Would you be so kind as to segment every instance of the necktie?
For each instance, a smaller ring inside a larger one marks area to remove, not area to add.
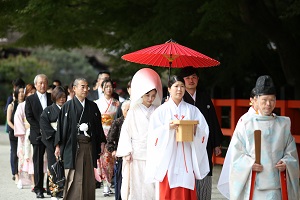
[[[45,94],[42,94],[40,100],[43,110],[44,109],[47,107],[47,100]]]

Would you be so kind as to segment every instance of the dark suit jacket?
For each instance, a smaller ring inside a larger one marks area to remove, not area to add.
[[[31,144],[41,144],[41,138],[40,125],[39,123],[41,114],[43,111],[43,109],[38,96],[36,92],[35,94],[31,95],[26,98],[25,108],[25,112],[26,118],[30,125],[30,135],[29,137]],[[51,105],[52,104],[51,95],[50,93],[46,93],[47,99],[47,106]]]
[[[99,98],[98,90],[90,90],[87,96],[87,99],[93,101],[98,100]],[[119,95],[115,92],[113,92],[112,97],[116,99],[117,100],[119,100]]]
[[[201,90],[197,89],[196,96],[196,101],[194,101],[190,94],[187,92],[185,92],[184,97],[183,97],[186,102],[196,106],[201,112],[205,118],[207,123],[209,127],[209,136],[207,144],[207,150],[210,167],[210,171],[209,176],[212,176],[212,156],[214,148],[221,145],[223,135],[221,130],[215,110],[215,108],[208,94]]]

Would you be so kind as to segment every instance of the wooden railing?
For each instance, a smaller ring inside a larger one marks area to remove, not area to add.
[[[213,101],[216,111],[222,130],[224,136],[230,140],[235,128],[236,124],[238,120],[242,115],[248,111],[249,107],[249,99],[213,99]],[[276,106],[274,111],[277,115],[286,116],[290,117],[291,121],[291,132],[295,139],[297,146],[298,151],[298,155],[300,155],[300,100],[276,100]],[[224,160],[224,156],[213,157],[213,162],[216,164],[223,164]],[[226,152],[227,148],[226,147],[222,150]]]

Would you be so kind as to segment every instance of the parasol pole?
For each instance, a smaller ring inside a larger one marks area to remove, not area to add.
[[[169,65],[169,69],[168,78],[168,82],[167,85],[169,83],[170,79],[171,68],[172,62],[170,60]]]

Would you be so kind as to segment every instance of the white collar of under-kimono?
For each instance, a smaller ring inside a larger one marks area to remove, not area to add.
[[[271,120],[276,118],[278,116],[274,113],[273,113],[269,116],[265,116],[261,115],[260,111],[258,115],[256,115],[256,120],[261,121],[266,121]]]
[[[141,110],[145,115],[147,119],[149,119],[151,115],[154,111],[155,110],[155,106],[151,105],[150,107],[147,107],[143,104],[138,104],[138,105]]]
[[[178,105],[178,107],[175,103],[172,98],[169,98],[168,104],[169,103],[172,105],[170,106],[171,112],[173,116],[172,117],[171,115],[172,119],[177,120],[175,119],[180,120],[184,119],[186,115],[185,112],[187,108],[184,108],[183,98],[181,101]]]
[[[81,102],[76,96],[75,94],[75,96],[79,102],[80,102],[84,109],[85,105],[85,99]]]
[[[196,90],[192,96],[189,92],[189,94],[193,99],[195,102],[196,100]]]
[[[155,108],[153,107],[155,106],[151,105],[148,107],[147,108],[144,104],[140,103],[142,104],[137,104],[141,107],[140,108],[146,111],[150,111],[151,110]]]
[[[60,107],[58,104],[56,104],[59,109],[61,109],[61,105]]]

